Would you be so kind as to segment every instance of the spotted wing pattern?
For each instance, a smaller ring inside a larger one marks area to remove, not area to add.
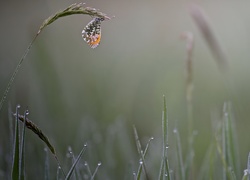
[[[83,30],[82,32],[82,36],[84,40],[91,48],[95,48],[100,44],[101,36],[101,22],[105,19],[101,18],[95,18],[89,22]]]

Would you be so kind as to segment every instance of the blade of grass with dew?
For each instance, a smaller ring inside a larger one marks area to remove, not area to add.
[[[145,174],[145,178],[148,180],[149,179],[148,174],[146,168],[145,161],[143,153],[141,146],[141,145],[137,131],[135,125],[133,125],[134,134],[137,148],[137,150],[140,156],[140,160],[139,164],[141,164],[143,168]],[[141,173],[137,174],[137,179],[139,180],[140,178]]]
[[[250,152],[248,155],[247,165],[247,169],[244,170],[244,174],[242,178],[242,180],[250,180]]]
[[[148,142],[145,149],[143,155],[144,160],[147,154],[150,143],[154,138],[152,136],[148,141]],[[139,180],[141,176],[142,170],[143,165],[140,163],[139,166],[136,177],[137,180]]]
[[[49,158],[48,151],[47,147],[44,148],[45,154],[45,165],[44,178],[45,180],[49,180],[50,175],[49,170]]]
[[[162,120],[162,136],[163,140],[162,155],[162,159],[160,169],[158,180],[164,180],[166,176],[167,178],[167,180],[169,180],[171,179],[169,167],[168,158],[167,150],[168,148],[168,123],[167,112],[166,99],[164,94],[163,96],[163,103]]]
[[[176,127],[173,131],[175,135],[176,139],[175,141],[176,141],[177,156],[178,162],[178,167],[179,171],[180,179],[185,180],[185,169],[182,156],[182,149],[181,145],[180,136],[177,128]]]
[[[85,143],[81,151],[76,159],[74,163],[70,169],[68,173],[65,178],[65,180],[69,180],[75,168],[75,167],[83,154],[85,151],[87,147],[87,143],[86,145]]]
[[[24,157],[25,153],[25,134],[26,130],[25,126],[28,113],[29,114],[28,110],[25,110],[24,115],[24,120],[21,134],[21,138],[19,139],[21,139],[20,150],[19,168],[19,179],[25,180],[23,179],[25,179],[25,168],[24,170],[25,163],[24,165],[25,161]]]
[[[18,116],[20,105],[17,105],[16,108],[16,113],[15,130],[14,143],[13,147],[14,147],[13,153],[13,157],[12,172],[11,179],[14,180],[18,180],[19,176],[19,158],[20,154],[19,149],[19,125]]]
[[[107,20],[112,19],[105,14],[94,8],[88,7],[83,7],[84,3],[76,3],[71,5],[65,9],[61,11],[59,11],[55,14],[46,19],[42,24],[39,29],[37,33],[31,42],[21,58],[18,63],[9,81],[1,99],[0,104],[0,112],[6,99],[10,89],[19,70],[24,60],[27,56],[33,44],[37,38],[44,28],[51,24],[58,19],[62,17],[79,14],[89,15],[93,17],[99,17],[104,19]]]
[[[222,143],[223,155],[225,159],[227,167],[227,168],[230,172],[230,175],[231,173],[233,179],[236,179],[236,176],[234,170],[235,168],[233,162],[233,148],[235,147],[230,147],[234,145],[234,143],[232,137],[232,129],[230,120],[229,116],[228,107],[228,103],[226,102],[224,103],[223,112],[223,119],[222,134]],[[225,179],[227,179],[226,175],[224,172]]]
[[[97,166],[91,178],[91,180],[94,180],[95,177],[100,166],[101,166],[101,162],[100,161],[97,165]]]
[[[74,175],[75,179],[80,179],[81,175],[80,176],[80,171],[77,165],[75,168]],[[73,164],[76,160],[76,159],[71,147],[69,147],[68,150],[72,158],[72,162]]]
[[[226,102],[225,105],[225,113],[224,111],[225,116],[227,116],[225,124],[226,124],[227,141],[228,157],[230,167],[232,167],[234,171],[237,178],[238,180],[240,177],[240,164],[239,159],[240,161],[239,152],[239,147],[237,143],[237,134],[234,119],[232,110],[232,106],[230,102]]]
[[[218,135],[216,137],[216,142],[217,150],[221,160],[223,167],[222,176],[223,174],[223,180],[225,179],[225,180],[229,179],[232,180],[236,180],[234,175],[233,175],[231,171],[228,167],[227,160],[226,162],[224,151],[223,149],[226,147],[223,147],[224,146],[226,145],[223,145],[225,143],[222,143],[222,147],[221,146],[219,142],[219,137],[217,137]],[[222,136],[222,141],[224,141],[223,138]]]
[[[93,176],[89,166],[86,160],[84,164],[84,165],[87,169],[88,174],[91,178]]]

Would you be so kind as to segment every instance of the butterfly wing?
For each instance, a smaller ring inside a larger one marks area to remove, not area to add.
[[[103,21],[103,19],[101,18],[96,18],[94,19],[87,24],[85,28],[84,28],[82,32],[82,36],[84,40],[91,48],[95,48],[100,44],[101,36],[101,21]]]

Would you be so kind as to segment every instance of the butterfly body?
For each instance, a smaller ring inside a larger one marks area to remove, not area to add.
[[[95,48],[100,44],[101,36],[101,22],[105,19],[97,17],[99,18],[95,18],[89,22],[83,30],[82,32],[82,36],[84,40],[91,48]]]

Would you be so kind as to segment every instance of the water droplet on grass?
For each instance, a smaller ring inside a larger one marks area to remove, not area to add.
[[[177,133],[178,131],[175,127],[173,130],[173,133]]]
[[[29,110],[26,110],[25,113],[25,115],[29,115]]]

